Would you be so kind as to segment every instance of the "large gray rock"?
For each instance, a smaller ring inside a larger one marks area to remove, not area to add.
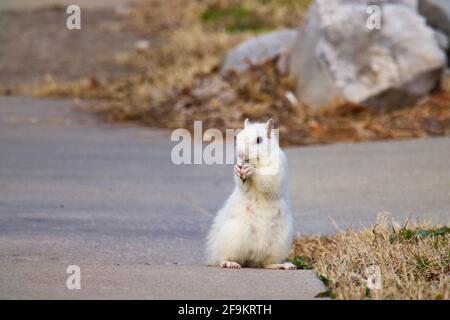
[[[428,24],[434,28],[444,33],[450,38],[450,0],[420,0],[418,5],[420,14],[424,16]]]
[[[389,0],[381,3],[382,29],[369,29],[366,23],[369,16],[367,9],[374,1],[356,0],[315,0],[300,27],[290,60],[290,71],[297,79],[297,97],[314,109],[348,102],[382,108],[392,108],[413,104],[437,85],[446,61],[445,55],[436,40],[434,31],[426,25],[424,18],[419,15],[414,1]]]
[[[292,29],[284,29],[260,35],[245,41],[236,47],[230,50],[227,54],[223,65],[221,69],[221,73],[224,74],[232,70],[239,72],[245,71],[253,64],[260,64],[266,62],[275,57],[290,51],[291,50],[297,34],[297,31]]]

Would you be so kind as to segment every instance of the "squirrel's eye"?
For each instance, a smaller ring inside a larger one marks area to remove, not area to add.
[[[259,144],[263,141],[263,138],[260,136],[258,136],[256,141],[258,145]]]

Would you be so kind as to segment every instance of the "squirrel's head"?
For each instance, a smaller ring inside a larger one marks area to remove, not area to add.
[[[239,132],[236,138],[236,156],[242,161],[253,161],[270,157],[272,153],[278,151],[278,144],[277,135],[275,135],[273,120],[269,119],[266,123],[251,123],[247,118],[244,124],[244,128]]]

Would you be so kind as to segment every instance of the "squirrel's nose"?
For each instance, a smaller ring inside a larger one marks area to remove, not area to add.
[[[237,150],[237,154],[239,158],[243,159],[245,156],[245,154],[243,150]]]

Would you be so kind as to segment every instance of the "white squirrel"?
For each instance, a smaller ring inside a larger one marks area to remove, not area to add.
[[[284,153],[279,146],[273,127],[272,118],[265,123],[251,123],[246,118],[244,128],[236,137],[236,151],[239,164],[234,166],[235,182],[234,190],[222,208],[217,214],[208,236],[207,247],[208,265],[216,265],[226,268],[254,267],[259,268],[295,270],[296,266],[288,262],[283,262],[287,257],[291,247],[293,236],[293,225],[290,204],[287,187],[287,161]]]

